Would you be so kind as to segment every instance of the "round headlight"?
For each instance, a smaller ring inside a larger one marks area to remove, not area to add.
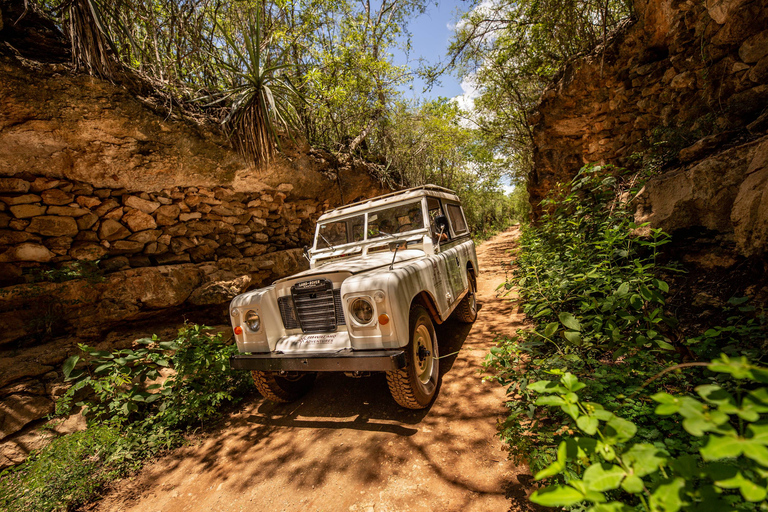
[[[369,301],[363,298],[358,298],[353,300],[350,306],[350,313],[357,322],[364,325],[370,323],[373,317],[373,306]]]
[[[249,329],[253,332],[257,332],[260,328],[261,321],[259,315],[255,311],[251,310],[245,314],[244,320]]]

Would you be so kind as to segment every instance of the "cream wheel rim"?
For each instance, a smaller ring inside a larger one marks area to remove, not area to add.
[[[422,324],[417,327],[414,336],[412,350],[413,348],[413,359],[415,366],[417,379],[424,385],[428,384],[431,379],[434,363],[434,353],[433,340],[430,332],[426,325]],[[419,356],[421,346],[425,350],[430,353],[421,360]]]

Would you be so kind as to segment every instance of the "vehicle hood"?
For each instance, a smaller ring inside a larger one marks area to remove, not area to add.
[[[393,253],[389,252],[384,252],[367,255],[345,258],[325,263],[315,268],[304,271],[279,280],[274,282],[277,283],[302,277],[307,277],[338,272],[347,272],[353,274],[360,274],[365,272],[383,269],[387,269],[392,262]],[[398,250],[395,261],[395,267],[400,266],[401,263],[420,257],[424,257],[424,252],[420,250]]]

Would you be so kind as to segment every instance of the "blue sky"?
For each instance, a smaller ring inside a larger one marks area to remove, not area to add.
[[[428,63],[433,64],[444,60],[450,40],[454,33],[453,27],[459,19],[460,13],[467,11],[469,2],[458,0],[441,0],[437,6],[433,4],[429,5],[426,13],[418,17],[410,23],[409,28],[412,35],[411,44],[411,52],[407,59],[403,53],[399,52],[395,53],[395,64],[408,64],[415,69],[418,65],[419,58],[425,59]],[[410,98],[435,98],[441,96],[450,98],[464,94],[459,79],[452,75],[446,75],[442,77],[441,84],[437,85],[427,92],[423,92],[424,84],[418,79],[414,81],[413,91],[406,91],[406,96]]]

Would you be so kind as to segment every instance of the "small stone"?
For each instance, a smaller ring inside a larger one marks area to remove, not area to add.
[[[42,199],[45,204],[52,205],[58,205],[56,206],[66,205],[74,201],[74,197],[72,194],[65,192],[62,190],[57,188],[43,191],[41,194]]]
[[[73,242],[73,238],[69,237],[55,237],[44,240],[44,245],[53,252],[58,255],[62,256],[66,256]]]
[[[131,235],[130,231],[118,221],[111,219],[104,219],[101,224],[98,231],[100,239],[111,241],[123,239]]]
[[[97,215],[89,212],[85,215],[77,219],[77,223],[78,227],[81,231],[83,230],[87,230],[93,227],[99,219]]]
[[[262,233],[254,233],[252,237],[254,241],[261,242],[268,242],[269,238],[266,234]]]
[[[285,183],[284,184],[280,184],[277,188],[278,191],[281,192],[287,193],[291,192],[294,188],[293,184]]]
[[[49,261],[57,255],[49,250],[49,249],[42,245],[31,243],[23,243],[13,247],[12,247],[0,255],[0,262],[28,261],[45,263]]]
[[[162,205],[168,205],[173,204],[173,200],[171,198],[160,196],[156,196],[155,195],[154,200],[158,202]]]
[[[58,187],[62,182],[56,179],[49,179],[40,177],[35,179],[32,183],[30,187],[33,192],[39,193],[43,191]]]
[[[9,222],[7,227],[10,227],[11,229],[20,230],[24,230],[29,226],[30,222],[29,220],[18,219],[14,219]]]
[[[170,245],[171,237],[171,235],[167,234],[163,234],[157,239],[158,243],[165,245]]]
[[[142,251],[144,248],[144,243],[136,241],[124,240],[118,240],[113,243],[111,249],[112,253],[136,253]]]
[[[78,196],[76,199],[77,204],[85,208],[92,209],[100,205],[101,201],[99,198],[87,196]]]
[[[141,211],[147,214],[151,214],[161,206],[158,202],[151,201],[134,196],[128,196],[124,201],[124,205]]]
[[[142,231],[135,233],[128,238],[128,240],[137,241],[143,243],[155,242],[162,233],[160,230],[154,229],[156,230],[150,230]]]
[[[33,194],[23,194],[25,195],[18,196],[2,197],[0,200],[6,204],[11,205],[25,204],[32,203],[36,203],[40,201],[41,197],[37,195]]]
[[[56,215],[72,217],[81,217],[89,213],[89,210],[81,208],[75,208],[67,206],[49,206],[46,213],[49,215]]]
[[[120,206],[118,202],[114,199],[110,198],[104,201],[94,212],[97,216],[102,217],[110,211]]]
[[[177,219],[180,214],[180,210],[179,206],[173,205],[164,205],[159,207],[155,213],[156,223],[161,226],[168,226],[176,223]]]
[[[38,205],[28,204],[23,204],[21,205],[15,205],[10,207],[11,213],[17,218],[28,218],[40,216],[45,214],[47,207]]]
[[[185,222],[192,220],[199,219],[203,216],[200,212],[193,212],[191,213],[184,213],[180,214],[179,219],[180,221]]]
[[[119,207],[112,210],[104,215],[103,214],[103,218],[107,219],[118,220],[118,221],[123,217],[124,213],[124,209],[123,207]]]
[[[93,192],[95,196],[103,200],[111,196],[111,191],[107,189],[98,189]]]
[[[195,245],[192,241],[185,237],[176,237],[171,240],[171,250],[176,253],[181,253],[195,246]]]
[[[124,223],[134,232],[149,230],[157,228],[157,224],[152,216],[139,210],[132,210],[124,215],[122,218],[122,222]]]
[[[14,245],[30,241],[39,242],[41,238],[25,231],[0,230],[0,245]]]
[[[184,203],[191,207],[197,206],[201,202],[200,197],[199,195],[192,193],[193,194],[188,194],[185,196]]]
[[[261,207],[262,201],[260,200],[253,200],[247,203],[247,205],[248,208],[258,208],[260,205]]]
[[[47,236],[75,236],[79,230],[75,219],[71,217],[49,216],[41,216],[39,217],[34,217],[27,228],[27,231],[41,234]]]
[[[100,259],[108,252],[105,248],[98,244],[94,243],[75,243],[69,251],[68,255],[77,260],[95,261]]]
[[[88,231],[82,231],[74,238],[78,241],[89,242],[99,242],[98,234],[94,231],[90,230]]]
[[[16,178],[0,178],[0,193],[25,193],[29,191],[30,187],[30,183],[25,180],[20,179]]]
[[[744,63],[755,63],[757,62],[768,54],[768,30],[765,30],[746,39],[739,49],[739,56]]]

